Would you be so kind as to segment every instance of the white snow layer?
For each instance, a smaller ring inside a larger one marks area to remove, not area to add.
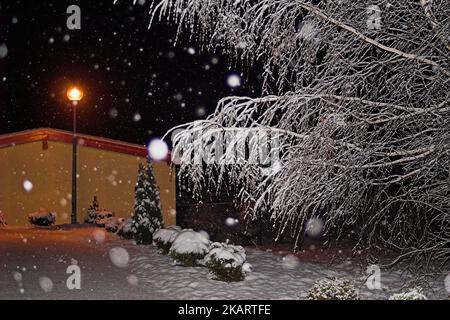
[[[177,234],[171,246],[170,251],[174,251],[180,254],[187,253],[191,253],[206,254],[208,251],[211,242],[201,233],[193,231],[192,229],[185,229]]]
[[[153,235],[153,241],[158,241],[165,244],[172,243],[177,235],[178,235],[181,229],[179,228],[170,227],[166,228],[163,228],[156,231]]]
[[[208,254],[205,256],[204,261],[206,263],[215,260],[221,261],[223,263],[228,261],[226,267],[231,267],[235,268],[243,265],[246,261],[246,256],[244,248],[242,246],[238,246],[222,243],[215,242],[210,246]]]
[[[342,264],[330,266],[325,264],[307,263],[299,261],[294,268],[285,268],[283,257],[252,248],[246,248],[247,262],[252,264],[252,273],[248,273],[244,281],[229,283],[213,280],[207,267],[188,267],[172,265],[172,259],[168,256],[159,254],[157,248],[149,246],[136,246],[124,240],[120,245],[130,253],[130,273],[138,278],[140,288],[149,293],[145,299],[224,299],[228,300],[237,299],[270,299],[274,300],[285,299],[307,299],[308,291],[316,281],[325,277],[336,277],[352,280],[359,293],[361,299],[388,299],[392,294],[404,291],[411,278],[403,271],[381,272],[381,290],[369,290],[365,284],[368,276],[359,266],[353,264],[349,261]],[[439,278],[431,284],[434,289],[424,292],[429,299],[446,299],[448,295],[445,291],[444,280]]]

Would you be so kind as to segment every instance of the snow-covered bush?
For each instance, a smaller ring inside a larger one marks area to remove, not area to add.
[[[240,246],[230,245],[226,243],[221,243],[215,242],[210,246],[208,254],[205,256],[204,261],[206,265],[214,276],[216,280],[224,281],[228,282],[245,280],[245,271],[250,269],[245,262],[246,262],[246,254],[244,248]]]
[[[358,300],[358,294],[352,282],[348,280],[344,279],[338,279],[333,277],[331,278],[327,278],[317,281],[309,291],[308,294],[308,298],[311,300]]]
[[[131,239],[133,238],[132,225],[132,219],[130,218],[128,218],[120,225],[117,231],[117,234],[122,238],[127,239]]]
[[[427,300],[427,297],[423,294],[422,289],[423,288],[418,287],[417,288],[413,288],[408,290],[409,291],[394,294],[389,297],[389,300]]]
[[[136,190],[132,228],[134,238],[137,244],[151,244],[153,233],[157,230],[163,227],[159,189],[156,183],[151,163],[144,164],[140,163],[139,167]]]
[[[1,228],[7,225],[6,219],[5,219],[3,214],[0,210],[0,228]]]
[[[109,220],[111,218],[114,216],[114,213],[110,211],[103,210],[96,212],[96,214],[95,225],[99,227],[105,227],[105,225]]]
[[[175,238],[169,251],[169,255],[174,259],[175,263],[180,264],[186,266],[196,266],[202,263],[198,260],[202,260],[208,252],[210,244],[210,242],[202,233],[196,232],[190,229],[180,231]]]
[[[49,226],[55,224],[56,218],[56,214],[47,210],[43,208],[40,208],[39,211],[32,213],[28,215],[28,219],[31,224],[39,226]]]
[[[120,226],[124,223],[125,219],[123,218],[113,217],[109,217],[111,218],[107,218],[104,225],[106,231],[113,233],[115,233],[119,230]]]
[[[168,226],[170,227],[160,229],[156,231],[153,235],[153,244],[159,248],[166,255],[169,251],[175,238],[179,233],[181,230],[181,228],[177,226]]]

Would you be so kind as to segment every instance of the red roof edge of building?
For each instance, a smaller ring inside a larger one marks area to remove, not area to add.
[[[11,146],[38,141],[55,141],[59,142],[72,143],[72,132],[57,129],[47,128],[37,128],[8,134],[0,135],[0,148],[10,147]],[[147,157],[148,153],[147,148],[143,145],[139,145],[106,138],[77,133],[78,145],[109,151],[141,157]],[[171,162],[170,153],[165,161],[169,163]]]

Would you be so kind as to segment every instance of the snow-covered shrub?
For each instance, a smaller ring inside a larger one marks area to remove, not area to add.
[[[311,300],[358,300],[358,294],[352,282],[348,280],[344,279],[338,279],[333,277],[331,278],[327,278],[317,281],[309,291],[308,294],[308,298]]]
[[[7,224],[6,219],[5,219],[3,214],[0,210],[0,228],[5,227]]]
[[[230,245],[226,243],[221,243],[215,242],[210,246],[208,254],[205,256],[204,261],[206,265],[214,276],[216,280],[224,281],[228,282],[245,280],[245,270],[249,270],[248,266],[243,269],[246,259],[246,254],[244,248],[240,246]]]
[[[168,226],[170,227],[160,229],[156,231],[153,235],[153,244],[159,248],[166,255],[169,251],[175,238],[179,233],[181,230],[181,228],[177,226]]]
[[[175,238],[169,251],[169,255],[173,258],[176,263],[186,266],[195,266],[200,265],[200,260],[202,260],[208,252],[210,244],[210,242],[202,233],[196,232],[190,229],[186,229],[178,233],[178,234]]]
[[[418,287],[417,288],[413,288],[408,290],[409,291],[394,294],[389,297],[389,300],[427,300],[427,297],[423,294],[422,289],[423,288]]]
[[[31,224],[39,226],[49,226],[55,224],[56,218],[56,214],[47,210],[43,208],[40,208],[39,211],[32,213],[28,215],[28,219]]]
[[[151,244],[153,233],[157,230],[163,227],[159,189],[156,183],[151,163],[144,164],[140,163],[139,167],[136,190],[132,228],[134,238],[137,244]]]
[[[131,239],[133,238],[132,225],[132,219],[130,218],[128,218],[120,225],[117,231],[117,234],[122,238],[127,239]]]
[[[123,218],[113,217],[109,217],[111,218],[107,218],[104,225],[106,231],[113,233],[115,233],[119,230],[120,226],[124,223],[125,219]]]
[[[101,227],[105,227],[106,222],[115,215],[110,211],[103,210],[101,211],[97,211],[96,213],[96,217],[94,222],[96,226]]]

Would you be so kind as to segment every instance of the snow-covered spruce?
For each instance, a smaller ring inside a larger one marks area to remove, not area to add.
[[[119,229],[121,225],[125,222],[125,218],[111,217],[107,219],[106,220],[104,226],[105,230],[112,233],[116,233]]]
[[[7,224],[6,219],[5,219],[3,214],[0,210],[0,228],[5,227]]]
[[[120,225],[117,231],[117,234],[122,238],[127,239],[131,239],[133,238],[132,225],[132,218],[128,218]]]
[[[394,294],[389,297],[389,300],[427,300],[427,298],[422,292],[422,288],[418,287],[417,288],[413,288],[408,290],[409,291]]]
[[[134,212],[132,219],[132,229],[136,243],[139,244],[151,244],[153,233],[157,230],[163,227],[160,199],[160,193],[153,174],[153,169],[151,163],[141,164],[140,162],[139,167],[135,197]]]
[[[39,226],[49,226],[55,224],[56,218],[56,214],[47,210],[43,208],[40,208],[39,211],[32,213],[28,215],[28,219],[31,224]]]
[[[156,231],[153,235],[153,244],[159,248],[164,254],[168,254],[174,240],[181,230],[181,228],[177,226],[168,226],[170,227],[160,229]]]
[[[251,269],[250,265],[246,263],[246,254],[244,248],[240,246],[232,245],[225,243],[220,243],[216,242],[210,245],[208,254],[205,256],[204,260],[205,264],[214,276],[216,280],[225,281],[227,282],[240,281],[244,280],[246,271]]]
[[[308,299],[313,300],[359,300],[358,294],[352,282],[348,280],[344,279],[338,279],[333,277],[331,278],[327,278],[317,281],[309,291],[308,294]]]
[[[178,233],[178,234],[175,238],[169,251],[169,255],[173,258],[176,264],[187,266],[194,266],[203,265],[202,260],[208,252],[211,243],[202,233],[196,232],[191,229],[185,229]]]

